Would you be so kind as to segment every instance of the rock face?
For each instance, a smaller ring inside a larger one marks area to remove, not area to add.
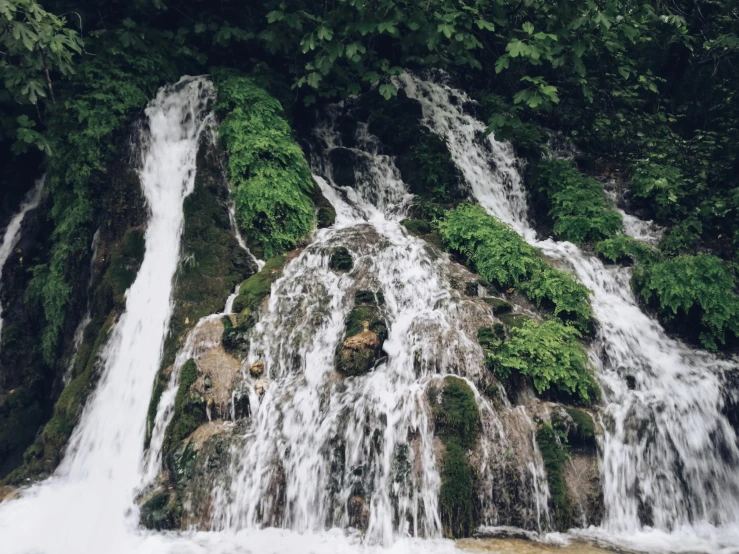
[[[336,358],[336,369],[341,373],[348,376],[362,375],[370,371],[382,356],[382,345],[387,337],[387,326],[382,316],[378,305],[382,296],[368,291],[357,291],[355,298],[355,307],[350,313],[346,321],[346,328],[344,341],[337,347]]]

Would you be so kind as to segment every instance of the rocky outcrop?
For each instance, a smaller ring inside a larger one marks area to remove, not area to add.
[[[336,356],[336,369],[342,374],[348,376],[355,376],[365,374],[373,368],[382,355],[382,346],[388,334],[387,326],[378,305],[380,296],[370,291],[358,291],[355,296],[355,306],[347,317],[345,334],[343,342],[337,347]]]

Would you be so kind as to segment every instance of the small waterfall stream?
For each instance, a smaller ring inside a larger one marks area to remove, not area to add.
[[[2,275],[2,271],[8,259],[21,238],[21,227],[26,214],[30,211],[38,207],[42,194],[45,180],[45,176],[37,180],[33,188],[29,190],[22,202],[18,212],[11,219],[5,231],[0,249],[0,278]],[[0,304],[0,334],[3,325],[2,308]]]
[[[601,463],[606,509],[605,523],[593,534],[614,537],[633,547],[671,546],[677,550],[730,548],[739,544],[739,451],[736,434],[722,413],[721,375],[737,365],[669,338],[659,324],[641,311],[629,287],[630,271],[624,268],[607,268],[596,258],[585,254],[575,245],[550,239],[539,241],[526,219],[526,210],[513,200],[525,197],[513,152],[478,132],[484,126],[460,109],[468,99],[465,94],[439,83],[424,81],[407,74],[397,78],[409,96],[421,102],[426,125],[447,140],[452,157],[468,181],[475,198],[490,213],[511,224],[526,240],[550,257],[565,262],[592,292],[593,311],[601,324],[590,352],[604,391],[605,412],[603,418],[605,432]],[[648,223],[639,225],[635,217],[625,219],[625,232],[651,240]],[[635,390],[627,388],[627,376],[636,380]],[[505,153],[499,165],[497,155],[485,156],[489,151]],[[478,164],[477,159],[492,159],[494,164]]]
[[[175,85],[163,88],[146,109],[148,128],[142,132],[143,159],[139,174],[150,213],[145,237],[146,253],[138,275],[127,293],[126,309],[116,325],[102,355],[103,367],[96,391],[90,398],[71,439],[64,459],[53,478],[26,491],[23,498],[0,509],[0,527],[5,545],[11,544],[14,552],[76,553],[107,551],[109,545],[124,542],[129,529],[137,524],[133,502],[134,488],[138,485],[147,405],[171,312],[172,279],[178,263],[183,219],[183,200],[193,189],[198,138],[208,117],[213,94],[210,82],[203,78],[184,78]]]

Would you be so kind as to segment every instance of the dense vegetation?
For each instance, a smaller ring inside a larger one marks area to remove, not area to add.
[[[447,245],[464,256],[480,275],[501,289],[518,288],[538,305],[552,311],[555,316],[566,322],[570,322],[583,332],[588,332],[592,324],[592,310],[589,302],[587,289],[568,274],[549,265],[538,250],[528,244],[512,229],[488,214],[481,207],[462,204],[447,214],[447,218],[439,223],[441,235]]]

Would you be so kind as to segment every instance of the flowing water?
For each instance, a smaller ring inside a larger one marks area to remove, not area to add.
[[[22,491],[22,498],[0,505],[1,550],[10,553],[208,554],[313,552],[321,554],[351,552],[441,554],[459,551],[452,541],[441,540],[439,459],[427,391],[446,375],[459,375],[471,384],[481,411],[482,435],[471,456],[483,479],[480,492],[483,524],[490,526],[517,524],[544,535],[551,527],[547,505],[548,489],[528,408],[504,403],[494,408],[477,390],[490,380],[476,336],[476,329],[493,321],[487,304],[457,291],[472,275],[421,240],[408,235],[401,223],[412,198],[391,158],[382,154],[375,138],[360,123],[350,149],[361,160],[353,188],[336,186],[328,152],[342,145],[331,115],[315,132],[319,145],[311,161],[317,183],[338,214],[334,226],[316,232],[311,244],[291,258],[252,332],[241,374],[250,396],[251,420],[234,432],[228,473],[215,479],[207,532],[153,533],[139,529],[135,494],[154,480],[161,465],[161,444],[173,401],[180,365],[207,345],[197,335],[222,314],[202,318],[177,356],[170,386],[162,398],[149,451],[143,452],[146,411],[171,313],[172,281],[177,267],[183,219],[182,202],[193,187],[198,139],[210,117],[212,86],[205,78],[183,78],[178,84],[163,88],[147,109],[140,175],[150,212],[144,262],[127,296],[127,305],[104,350],[102,373],[55,477]],[[538,239],[528,221],[526,200],[512,148],[485,135],[485,126],[460,108],[468,98],[448,87],[406,75],[397,80],[423,107],[426,125],[446,139],[453,158],[477,201],[550,256],[568,264],[593,294],[593,307],[601,325],[590,352],[604,390],[602,462],[606,517],[603,527],[575,533],[653,550],[730,552],[739,541],[739,453],[734,432],[721,414],[721,373],[733,366],[668,338],[660,326],[640,311],[630,291],[628,269],[606,267],[571,244]],[[334,353],[357,290],[381,291],[385,298],[381,309],[389,330],[384,356],[367,376],[340,377],[334,369]],[[521,551],[527,544],[467,541],[458,546],[471,552]],[[350,250],[355,266],[348,274],[332,271],[328,258],[340,246]],[[264,361],[266,373],[257,380],[247,370],[253,362]],[[365,535],[350,529],[365,526]]]
[[[183,221],[183,199],[193,190],[197,144],[213,96],[211,83],[203,78],[184,78],[175,85],[162,89],[146,110],[148,129],[142,133],[143,155],[139,174],[150,214],[145,237],[146,253],[137,277],[127,293],[126,309],[116,325],[102,355],[103,367],[97,389],[90,399],[72,436],[64,459],[53,478],[26,491],[23,497],[0,510],[0,527],[4,545],[16,552],[110,552],[107,546],[124,540],[128,528],[135,524],[133,493],[139,481],[145,418],[149,398],[171,312],[172,281],[178,262]]]
[[[5,264],[21,238],[21,229],[24,218],[29,211],[34,209],[39,205],[44,187],[45,175],[36,181],[34,186],[26,195],[22,202],[18,212],[10,221],[5,231],[0,249],[0,278]],[[1,334],[3,324],[2,313],[2,307],[0,304],[0,332]]]
[[[524,195],[513,153],[478,134],[483,125],[461,110],[468,97],[447,86],[405,75],[397,79],[409,96],[421,102],[426,125],[447,140],[452,157],[469,182],[475,198],[490,213],[510,223],[524,238],[552,258],[565,262],[591,291],[593,308],[600,325],[590,353],[604,392],[605,413],[602,420],[606,430],[600,454],[606,513],[602,528],[591,532],[635,547],[736,552],[739,544],[739,452],[736,434],[722,412],[722,372],[736,368],[736,364],[690,348],[668,337],[660,325],[640,310],[629,286],[629,269],[604,266],[597,258],[584,254],[575,244],[537,238],[517,200]],[[635,217],[625,219],[625,232],[654,243],[657,238],[648,225],[635,225]],[[490,151],[504,153],[505,158],[498,166],[495,155],[491,166],[476,163]],[[633,391],[626,384],[634,379]]]

